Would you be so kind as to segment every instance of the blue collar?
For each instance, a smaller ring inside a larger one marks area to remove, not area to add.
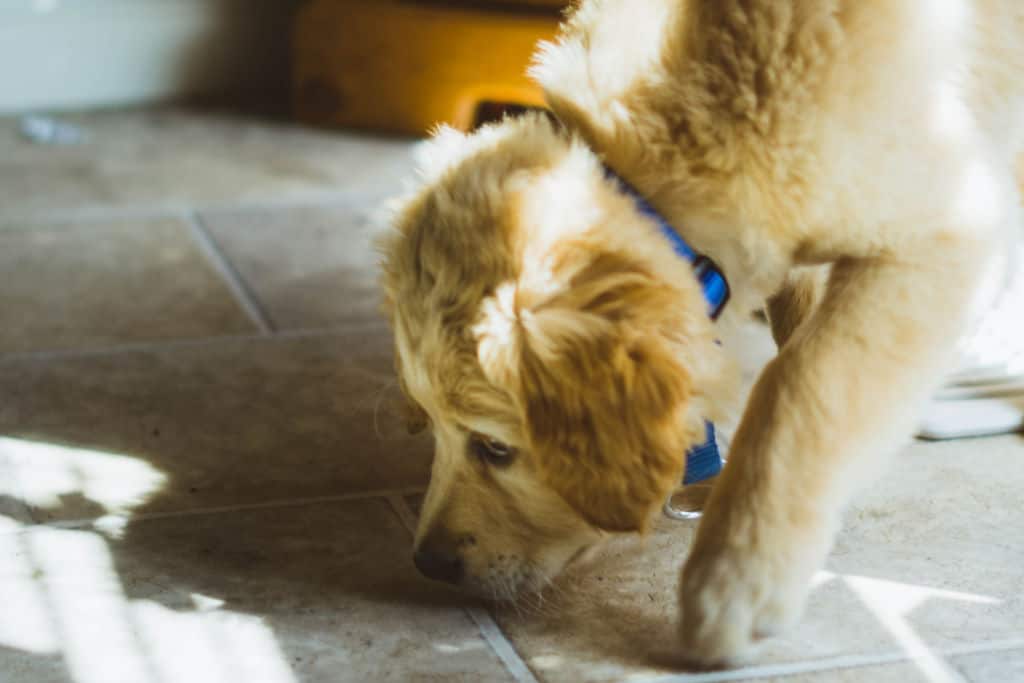
[[[712,319],[717,319],[730,297],[729,285],[721,269],[708,257],[694,250],[659,212],[635,188],[608,166],[604,165],[606,178],[615,182],[623,192],[631,197],[640,212],[654,221],[671,244],[676,253],[691,264],[701,287],[709,308],[709,314]]]
[[[632,198],[638,210],[656,223],[677,254],[691,264],[702,289],[712,320],[717,319],[730,297],[730,290],[725,276],[715,263],[692,248],[661,214],[631,185],[605,164],[605,176],[615,182],[622,191]],[[693,447],[686,453],[686,464],[683,482],[684,486],[707,480],[719,474],[723,467],[723,461],[718,447],[714,425],[709,421],[705,421],[706,434],[704,443]],[[664,506],[664,513],[672,518],[683,519],[691,516],[674,510],[669,499]]]

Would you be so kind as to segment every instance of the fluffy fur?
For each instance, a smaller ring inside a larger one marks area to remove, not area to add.
[[[684,451],[700,439],[702,419],[724,417],[736,399],[735,364],[726,356],[731,327],[767,301],[780,351],[753,390],[681,578],[679,644],[685,654],[700,664],[733,663],[799,615],[810,578],[827,554],[841,508],[853,491],[909,433],[917,408],[943,374],[981,274],[1018,218],[1012,167],[1024,136],[1024,10],[1016,0],[784,0],[586,0],[567,20],[556,43],[542,47],[533,70],[564,130],[538,115],[507,121],[469,136],[443,129],[422,153],[420,182],[398,205],[394,232],[385,245],[384,282],[396,339],[397,366],[416,423],[432,425],[438,448],[416,545],[461,561],[463,586],[501,599],[539,588],[606,533],[641,530],[682,475]],[[675,256],[658,230],[602,173],[602,159],[639,189],[697,249],[711,256],[728,276],[734,296],[722,319],[712,324],[689,266]],[[517,454],[498,463],[479,457],[480,438],[501,441]]]

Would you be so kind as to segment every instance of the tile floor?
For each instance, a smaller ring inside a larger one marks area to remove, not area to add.
[[[664,521],[646,540],[623,539],[536,610],[489,609],[419,578],[410,564],[410,526],[429,471],[430,443],[405,436],[395,416],[388,331],[377,316],[371,239],[374,209],[408,171],[411,142],[317,132],[197,111],[167,110],[70,115],[87,133],[85,143],[69,147],[38,146],[19,139],[14,119],[0,119],[0,601],[0,681],[7,683],[317,683],[372,680],[653,681],[935,682],[1005,683],[1024,680],[1024,441],[1019,437],[908,446],[885,477],[855,504],[798,629],[768,645],[756,665],[737,671],[688,675],[660,666],[656,646],[671,625],[675,578],[693,531],[692,524]],[[752,326],[744,359],[752,373],[772,353],[764,331]]]

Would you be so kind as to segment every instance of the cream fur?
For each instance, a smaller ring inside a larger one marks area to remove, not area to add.
[[[699,437],[700,420],[725,416],[736,397],[734,365],[713,342],[767,300],[780,350],[753,390],[681,579],[679,641],[685,656],[703,665],[734,663],[799,615],[811,576],[827,554],[842,506],[908,434],[917,410],[948,364],[982,269],[1018,224],[1013,165],[1024,140],[1024,7],[1014,0],[824,0],[587,0],[569,17],[557,42],[542,48],[533,71],[568,133],[533,115],[468,136],[445,130],[426,151],[422,181],[398,206],[395,235],[386,246],[385,275],[401,376],[413,403],[433,424],[439,446],[417,543],[454,547],[467,565],[466,585],[500,597],[539,587],[606,531],[641,529],[681,473],[683,451]],[[652,225],[601,173],[597,154],[644,193],[689,241],[724,267],[734,294],[725,317],[711,325],[693,277]],[[497,470],[466,455],[471,433],[483,433],[518,448],[517,462]]]

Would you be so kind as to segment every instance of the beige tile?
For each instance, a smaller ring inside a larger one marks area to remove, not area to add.
[[[948,666],[932,650],[1018,637],[1024,614],[1020,593],[1020,567],[1024,565],[1024,539],[1008,530],[1024,528],[1021,508],[1015,502],[1024,483],[1024,441],[1015,436],[984,441],[912,445],[900,455],[890,473],[852,506],[848,520],[800,624],[792,632],[766,643],[754,665],[785,665],[825,658],[898,653],[924,655],[924,662],[913,664],[917,679]],[[659,664],[671,647],[677,575],[692,538],[693,523],[662,521],[647,541],[620,539],[590,566],[563,578],[544,604],[498,611],[497,618],[527,662],[547,681],[600,681],[671,673]],[[870,680],[835,671],[819,680]],[[899,667],[887,667],[885,676],[900,677]],[[409,497],[410,507],[417,510],[419,497]]]
[[[40,225],[25,231],[0,231],[0,269],[5,279],[0,291],[0,352],[46,350],[99,346],[133,342],[254,332],[255,328],[217,274],[191,240],[186,225],[174,219]]]
[[[81,126],[87,138],[84,144],[60,147],[34,144],[19,138],[16,118],[0,118],[0,215],[21,216],[83,208],[168,205],[246,201],[258,202],[333,197],[348,193],[384,194],[393,191],[398,179],[409,173],[409,141],[359,135],[330,133],[198,110],[162,109],[66,115],[63,119]]]
[[[117,541],[92,531],[36,527],[16,537],[21,546],[9,547],[15,537],[0,537],[6,560],[0,591],[18,598],[19,612],[0,611],[1,646],[24,655],[12,663],[0,657],[0,679],[10,683],[36,683],[38,671],[54,672],[56,660],[64,663],[70,675],[49,679],[82,683],[125,681],[144,683],[324,683],[340,681],[449,681],[510,680],[502,665],[462,609],[460,599],[417,578],[409,558],[409,537],[383,500],[371,500],[137,522]]]
[[[1018,436],[998,439],[937,444],[914,444],[901,454],[885,478],[858,500],[826,566],[834,575],[813,591],[805,617],[794,631],[767,643],[756,663],[784,663],[832,656],[916,651],[922,647],[941,648],[1020,636],[1024,616],[1020,567],[1024,565],[1024,537],[1010,530],[1024,529],[1024,513],[1017,502],[1024,483],[1024,442]],[[650,667],[644,657],[674,618],[676,573],[691,539],[691,526],[664,522],[645,548],[613,553],[596,570],[568,583],[574,587],[568,603],[555,617],[504,614],[500,618],[527,661],[539,668],[551,664],[546,680],[612,680]]]
[[[563,579],[538,614],[503,609],[497,617],[526,661],[547,681],[612,681],[673,672],[675,610],[677,577],[693,537],[694,523],[662,521],[647,540],[620,539],[589,567]],[[839,583],[826,583],[813,592],[803,622],[785,637],[768,642],[754,663],[758,665],[787,663],[846,655],[895,651],[895,642],[859,603],[853,593]]]
[[[936,443],[919,442],[902,451],[886,474],[855,501],[829,563],[829,568],[844,575],[840,580],[854,589],[880,622],[906,623],[915,635],[937,649],[1021,636],[1024,619],[1024,595],[1021,591],[1024,562],[1024,509],[1020,504],[1020,492],[1024,487],[1024,437],[1008,437]]]
[[[801,624],[783,637],[767,642],[757,664],[789,663],[822,657],[916,651],[921,647],[943,648],[1019,636],[1024,617],[1020,567],[1024,565],[1024,537],[1011,531],[1024,528],[1024,513],[1017,502],[1024,483],[1024,442],[1018,436],[999,439],[945,444],[915,444],[902,453],[888,475],[857,502],[826,566],[834,575],[815,588]],[[501,614],[500,620],[527,661],[544,672],[545,680],[611,680],[651,669],[651,643],[663,642],[674,617],[676,576],[690,541],[692,526],[665,522],[645,546],[611,553],[593,571],[564,582],[571,587],[553,615]]]
[[[0,680],[9,681],[13,683],[29,682],[34,683],[63,683],[71,681],[69,674],[60,656],[29,653],[0,646]]]
[[[424,499],[424,494],[415,494],[404,497],[406,502],[414,516],[418,517],[421,510]]]
[[[1024,648],[1019,649],[987,652],[953,658],[953,664],[960,670],[970,683],[1008,683],[1024,681]]]
[[[0,534],[4,533],[8,533],[18,528],[21,523],[27,523],[31,521],[31,514],[28,508],[17,494],[0,493]],[[9,487],[5,484],[0,486],[4,491]]]
[[[541,603],[533,600],[515,607],[496,608],[496,618],[526,662],[545,681],[612,681],[674,674],[672,633],[675,625],[675,586],[695,529],[695,523],[661,520],[647,539],[621,538],[612,542],[590,563],[561,578]],[[753,665],[787,664],[828,657],[896,651],[896,644],[859,604],[852,592],[838,583],[825,583],[813,593],[804,621],[790,634],[767,644]],[[407,501],[411,509],[418,512],[421,496],[408,496]]]
[[[373,244],[375,222],[369,217],[376,208],[371,201],[349,207],[221,212],[206,214],[202,218],[219,246],[258,298],[275,328],[280,329],[323,327],[346,323],[381,319],[377,259]]]
[[[921,671],[913,662],[844,668],[775,677],[748,679],[760,683],[933,683],[936,679]]]
[[[0,455],[14,464],[23,495],[39,520],[89,519],[122,509],[153,513],[338,495],[369,490],[416,487],[427,481],[432,446],[425,437],[408,437],[398,416],[390,337],[386,329],[376,326],[333,336],[241,340],[65,358],[0,362],[0,386],[5,388],[0,417]]]

